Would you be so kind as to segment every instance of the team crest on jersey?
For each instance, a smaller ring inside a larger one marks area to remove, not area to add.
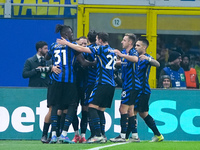
[[[122,97],[126,97],[126,91],[122,91],[121,96]]]
[[[97,51],[98,50],[100,46],[94,46],[95,51]]]
[[[114,53],[114,50],[112,49],[108,49],[108,52],[113,53]]]
[[[137,51],[132,54],[134,55],[138,55],[138,52]]]
[[[128,62],[126,62],[122,61],[121,64],[121,65],[126,66],[127,66]]]

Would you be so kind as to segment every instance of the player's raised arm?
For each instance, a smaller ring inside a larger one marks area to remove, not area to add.
[[[138,62],[138,57],[136,56],[132,56],[124,54],[122,54],[119,50],[115,49],[114,52],[120,57],[122,57],[128,60],[129,61],[134,62]]]
[[[160,64],[157,60],[153,59],[152,58],[145,55],[140,55],[139,57],[141,58],[139,59],[143,61],[145,59],[149,61],[151,65],[156,67],[160,67]]]
[[[57,43],[64,45],[66,45],[77,51],[81,52],[92,53],[90,49],[87,47],[80,46],[67,41],[66,39],[62,37],[62,39],[57,39]]]

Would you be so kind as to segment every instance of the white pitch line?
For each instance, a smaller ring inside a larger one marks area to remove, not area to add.
[[[118,145],[126,144],[130,142],[125,142],[123,143],[117,143],[109,145],[97,147],[96,148],[86,149],[89,150],[99,150],[103,148],[110,147]]]

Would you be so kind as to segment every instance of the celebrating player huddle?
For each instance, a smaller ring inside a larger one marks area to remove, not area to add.
[[[140,39],[136,40],[135,34],[126,33],[122,41],[123,52],[110,47],[108,42],[109,38],[108,34],[104,32],[97,33],[94,31],[89,32],[87,39],[88,41],[88,46],[84,46],[80,39],[77,40],[77,44],[72,42],[73,34],[72,30],[69,26],[63,25],[58,25],[55,31],[60,32],[61,38],[54,43],[45,57],[47,59],[52,59],[53,65],[58,66],[61,70],[60,74],[52,72],[51,77],[52,82],[48,89],[48,106],[52,107],[51,114],[51,120],[52,130],[50,142],[47,138],[47,133],[43,134],[41,141],[44,143],[78,143],[103,143],[108,142],[105,133],[105,126],[106,122],[104,114],[105,109],[111,107],[115,89],[115,84],[114,75],[115,65],[121,66],[122,70],[122,93],[120,110],[121,118],[120,122],[121,126],[121,132],[118,137],[109,139],[112,142],[127,142],[131,131],[132,135],[129,141],[132,142],[140,142],[137,131],[137,121],[136,114],[139,113],[149,128],[153,131],[154,136],[150,142],[158,142],[164,140],[164,138],[158,130],[152,117],[148,113],[149,108],[148,103],[150,96],[150,90],[148,82],[150,67],[153,66],[159,67],[160,64],[149,55],[145,53],[148,46],[148,41],[145,39]],[[77,126],[77,116],[76,111],[79,101],[81,100],[82,109],[81,132],[81,136],[79,136],[78,129],[74,128],[75,132],[75,136],[72,141],[68,138],[67,133],[70,125]],[[85,134],[87,127],[87,122],[89,124],[91,135],[86,141]],[[75,64],[78,64],[78,69],[76,69]],[[135,40],[136,42],[135,50],[134,48]],[[48,131],[44,126],[44,131]]]

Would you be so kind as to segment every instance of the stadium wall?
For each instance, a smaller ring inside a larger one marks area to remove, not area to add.
[[[46,106],[46,99],[47,89],[43,88],[5,88],[1,87],[0,90],[1,99],[0,106],[0,139],[15,139],[38,140],[41,138],[43,124],[44,118],[48,110]],[[199,100],[200,94],[198,90],[154,90],[153,88],[150,103],[150,114],[153,116],[160,131],[164,136],[166,140],[173,140],[198,141],[200,134],[200,104]],[[105,113],[106,115],[106,134],[108,139],[117,136],[120,131],[120,118],[119,109],[120,101],[121,89],[116,89],[111,109],[107,109]],[[146,125],[145,125],[143,120],[138,116],[138,130],[139,136],[141,140],[150,140],[153,135]],[[68,137],[73,138],[74,135],[72,126],[70,126]],[[79,118],[81,109],[79,106],[78,110]],[[86,135],[86,137],[89,137],[89,129]]]

